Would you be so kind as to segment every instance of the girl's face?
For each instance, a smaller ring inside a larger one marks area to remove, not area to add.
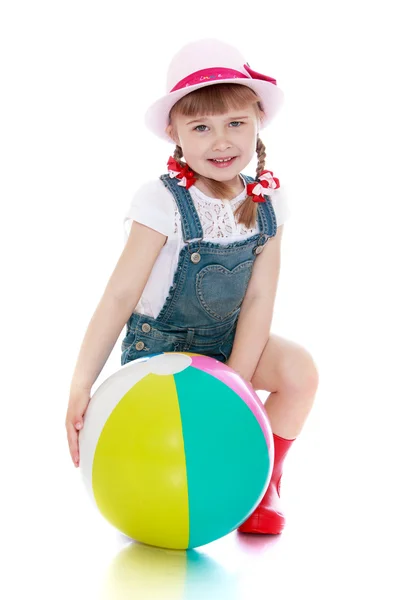
[[[256,109],[252,104],[246,109],[235,109],[221,115],[206,115],[198,117],[187,117],[180,115],[176,115],[172,124],[167,127],[166,131],[173,141],[181,147],[187,164],[200,175],[219,181],[233,184],[237,182],[238,175],[250,162],[255,152],[259,125]],[[234,158],[222,166],[211,159]]]

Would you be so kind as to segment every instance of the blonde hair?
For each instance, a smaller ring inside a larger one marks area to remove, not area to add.
[[[255,106],[257,116],[261,120],[263,113],[261,100],[253,90],[247,86],[234,83],[221,83],[214,85],[205,86],[194,91],[181,98],[172,108],[169,114],[170,125],[176,115],[192,117],[204,114],[217,115],[226,113],[230,110],[242,109],[251,104]],[[248,228],[255,226],[257,215],[257,204],[253,201],[251,196],[247,196],[235,212],[238,223],[242,223]],[[217,181],[213,179],[201,176],[202,180],[217,198],[224,198],[234,193],[232,187],[226,183]],[[264,143],[257,137],[256,151],[258,158],[256,173],[257,179],[265,167],[266,153]],[[181,160],[183,156],[182,148],[177,143],[173,156],[182,167],[187,164]],[[195,176],[199,175],[190,167]]]

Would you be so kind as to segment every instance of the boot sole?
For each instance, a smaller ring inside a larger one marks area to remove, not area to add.
[[[278,529],[274,530],[269,529],[268,531],[264,531],[260,529],[252,528],[246,529],[242,529],[238,528],[238,532],[241,533],[250,533],[268,535],[278,535],[282,533],[283,529],[283,528]]]

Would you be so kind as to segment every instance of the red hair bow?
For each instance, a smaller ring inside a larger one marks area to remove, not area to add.
[[[253,202],[265,202],[264,194],[267,194],[266,190],[271,189],[275,189],[280,187],[280,183],[278,178],[273,177],[273,172],[268,170],[263,170],[257,179],[256,182],[247,184],[247,194],[253,197],[252,198]]]
[[[193,172],[187,164],[183,167],[171,156],[170,156],[167,163],[168,169],[169,174],[171,178],[175,177],[181,181],[177,184],[187,189],[195,183],[196,179]]]

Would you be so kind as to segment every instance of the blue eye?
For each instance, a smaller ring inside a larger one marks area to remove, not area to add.
[[[194,128],[195,131],[198,131],[198,128],[201,127],[208,127],[204,125],[199,125]],[[231,123],[230,121],[230,125],[232,123],[244,124],[244,122],[238,121],[233,121]],[[233,128],[237,128],[239,127],[235,127]],[[203,129],[202,132],[204,131]]]

